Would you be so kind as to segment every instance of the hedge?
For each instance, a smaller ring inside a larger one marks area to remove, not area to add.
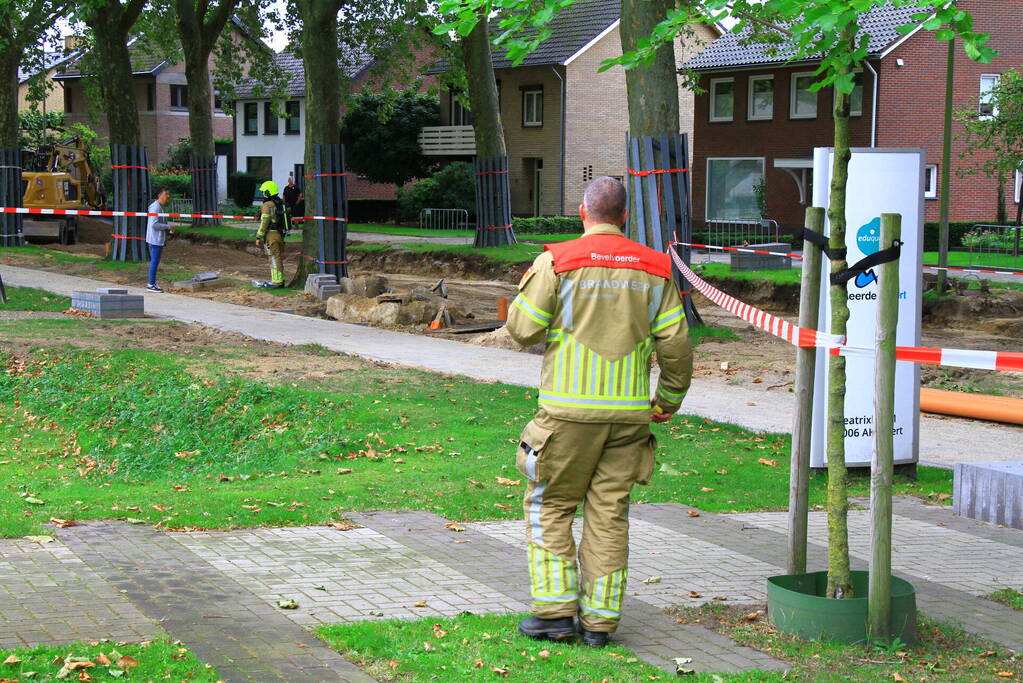
[[[513,218],[513,229],[516,234],[571,234],[584,232],[581,219],[577,217],[561,216],[550,216],[546,217]]]
[[[235,203],[239,207],[247,207],[252,205],[256,194],[258,182],[258,177],[254,174],[243,172],[236,172],[229,175],[228,180],[228,195]]]
[[[190,198],[192,186],[191,183],[191,176],[187,174],[151,174],[150,180],[154,195],[158,187],[165,187],[171,191],[172,198]]]

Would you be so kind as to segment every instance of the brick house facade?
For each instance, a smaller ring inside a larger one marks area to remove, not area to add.
[[[243,84],[237,91],[235,130],[235,163],[238,170],[259,173],[274,179],[282,189],[290,176],[294,176],[300,186],[304,181],[306,114],[305,81],[304,67],[301,59],[288,52],[280,52],[275,59],[288,78],[284,108],[292,107],[294,123],[288,123],[288,117],[278,117],[272,112],[269,99],[257,96],[254,91],[256,83],[252,81]],[[385,65],[379,65],[367,55],[350,59],[351,65],[344,68],[350,81],[344,87],[352,93],[367,89],[378,91],[389,85],[400,86],[391,82],[393,74]],[[395,185],[370,182],[357,174],[351,174],[345,179],[349,198],[391,200],[397,198]],[[423,67],[434,60],[429,52],[421,48],[410,48],[413,62]],[[425,90],[434,85],[434,77],[426,76],[420,87]],[[342,105],[342,117],[346,108]]]
[[[723,35],[686,64],[700,73],[702,92],[695,101],[695,144],[692,165],[694,219],[698,222],[713,218],[756,218],[755,198],[750,196],[759,164],[767,187],[765,217],[775,219],[785,228],[801,227],[807,200],[812,196],[810,162],[813,148],[833,146],[833,90],[827,87],[816,94],[816,113],[809,115],[809,102],[814,98],[801,87],[811,82],[816,62],[788,63],[784,55],[768,58],[762,46],[741,44],[739,35]],[[850,144],[856,146],[924,148],[926,157],[925,221],[938,221],[938,185],[940,174],[947,43],[936,41],[932,33],[920,30],[905,36],[894,29],[911,21],[914,8],[886,8],[875,9],[863,22],[871,36],[868,64],[859,77],[856,99],[862,104],[850,119]],[[999,4],[977,0],[961,0],[958,6],[974,15],[976,31],[991,33],[989,44],[1001,53],[991,64],[977,64],[958,51],[955,62],[953,107],[956,111],[978,106],[983,77],[1023,65],[1023,1],[1017,0]],[[998,182],[981,174],[960,177],[956,171],[980,164],[984,155],[959,159],[966,143],[955,139],[952,150],[950,217],[954,221],[992,221],[997,215]],[[1012,217],[1018,200],[1018,177],[1007,179],[1004,190],[1007,210]],[[962,125],[954,122],[953,137],[962,133]],[[769,91],[774,103],[765,103]]]
[[[624,70],[619,66],[600,73],[601,62],[622,55],[618,27],[621,4],[616,0],[580,0],[567,7],[551,22],[552,36],[518,66],[513,66],[501,50],[495,49],[493,58],[508,156],[513,215],[523,216],[544,215],[576,215],[585,185],[594,177],[608,175],[622,178],[626,170],[625,140],[629,124]],[[716,27],[699,26],[694,46],[676,45],[676,60],[679,64],[721,34]],[[689,134],[692,149],[693,92],[679,87],[680,130]],[[447,91],[441,94],[441,119],[445,127],[469,122]],[[540,119],[527,120],[527,109],[532,115],[537,111],[535,98],[539,98]]]
[[[187,98],[189,91],[183,63],[172,64],[167,61],[148,57],[133,51],[133,89],[138,110],[141,144],[147,148],[149,163],[155,166],[167,159],[168,148],[189,137],[189,131]],[[54,79],[63,85],[63,108],[67,124],[81,123],[95,129],[99,140],[104,141],[108,138],[107,118],[102,114],[96,122],[89,116],[81,74],[73,64],[55,75]],[[218,139],[229,139],[233,137],[232,117],[215,107],[213,117],[213,136]]]

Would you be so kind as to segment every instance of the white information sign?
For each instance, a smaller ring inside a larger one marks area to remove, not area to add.
[[[847,205],[847,244],[849,265],[888,246],[880,244],[880,214],[899,213],[902,217],[902,248],[899,272],[901,290],[896,344],[904,346],[919,346],[921,334],[924,152],[918,149],[853,148],[849,167]],[[874,356],[846,356],[845,439],[846,462],[850,466],[869,466],[873,449],[874,427]],[[919,365],[899,361],[896,370],[895,397],[894,457],[896,464],[915,463],[918,459],[919,395]],[[876,272],[872,270],[851,279],[846,286],[850,314],[847,337],[851,346],[875,348],[878,285]],[[826,467],[828,351],[817,349],[812,440],[811,467]],[[833,153],[830,148],[816,148],[814,154],[813,205],[827,208]],[[830,332],[829,261],[823,258],[820,331]]]

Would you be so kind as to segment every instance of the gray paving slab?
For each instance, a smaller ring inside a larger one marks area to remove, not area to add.
[[[454,570],[464,573],[524,603],[528,600],[528,581],[524,548],[519,544],[510,543],[485,529],[468,524],[463,532],[453,532],[445,527],[446,519],[426,512],[369,512],[352,515],[353,520],[424,554]],[[736,671],[784,669],[786,665],[763,653],[740,645],[726,637],[693,624],[677,624],[663,613],[659,604],[630,592],[626,597],[623,621],[614,638],[646,661],[670,673],[675,673],[674,657],[693,657],[692,668],[701,671],[730,672]],[[521,523],[506,523],[510,535],[512,526],[517,526],[521,536]],[[463,541],[454,545],[453,540]]]
[[[257,339],[291,344],[319,344],[331,350],[382,362],[464,376],[483,381],[496,381],[534,388],[539,378],[540,358],[532,354],[467,345],[463,343],[254,308],[174,294],[146,294],[143,289],[128,287],[130,294],[144,294],[147,314],[244,334]],[[921,462],[950,468],[956,462],[1019,460],[1023,427],[990,424],[974,421],[926,415],[921,418]],[[695,377],[682,412],[737,425],[756,431],[789,433],[795,404],[791,395],[774,392],[767,401],[763,391],[712,384]],[[0,264],[0,274],[8,285],[34,287],[68,296],[73,290],[112,286],[100,281]]]
[[[339,682],[368,683],[374,680],[273,607],[184,547],[171,535],[148,527],[113,522],[85,524],[62,530],[59,535],[62,542],[93,571],[118,590],[146,616],[182,642],[201,659],[216,666],[224,680],[234,683],[308,683]],[[320,663],[316,671],[302,671],[291,663],[293,658],[314,655]]]

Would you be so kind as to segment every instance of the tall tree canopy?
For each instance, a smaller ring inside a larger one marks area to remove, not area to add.
[[[30,72],[42,72],[45,80],[45,47],[47,35],[66,10],[69,3],[65,0],[3,0],[0,4],[0,149],[12,149],[18,146],[18,91],[19,87],[18,70],[20,65]]]
[[[362,92],[353,99],[342,122],[342,138],[346,146],[346,157],[349,169],[364,175],[372,182],[403,185],[413,179],[426,177],[430,169],[430,160],[423,155],[417,138],[423,127],[439,124],[439,104],[436,97],[410,89],[401,91],[389,89],[382,93]]]

